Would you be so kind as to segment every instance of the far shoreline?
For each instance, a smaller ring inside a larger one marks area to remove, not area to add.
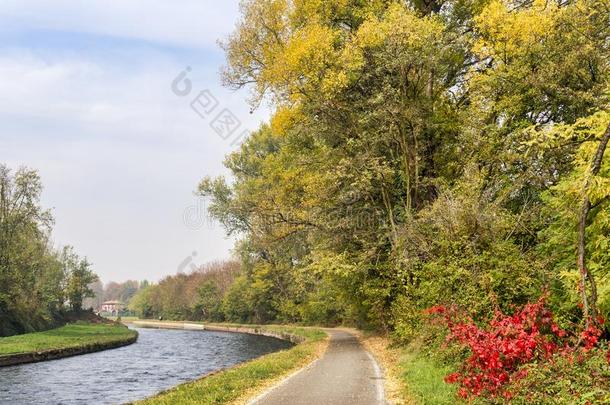
[[[251,325],[225,324],[227,325],[187,321],[162,321],[137,319],[139,320],[126,320],[121,322],[126,325],[132,325],[135,327],[165,329],[192,330],[235,333],[241,333],[262,336],[270,337],[282,340],[288,341],[294,344],[298,344],[304,342],[305,338],[300,335],[286,332],[279,330],[276,331],[269,328],[275,325]],[[284,328],[287,325],[277,325]]]

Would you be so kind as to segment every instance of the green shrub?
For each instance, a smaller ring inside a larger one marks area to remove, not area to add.
[[[610,366],[607,359],[607,348],[595,348],[586,353],[580,351],[573,355],[564,356],[559,354],[555,356],[549,361],[545,361],[529,365],[524,368],[527,372],[527,376],[508,386],[508,391],[512,396],[511,403],[532,405],[537,404],[610,404]],[[495,400],[499,403],[503,401]]]

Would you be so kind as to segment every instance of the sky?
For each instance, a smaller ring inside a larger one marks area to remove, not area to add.
[[[197,265],[230,257],[234,240],[227,237],[221,225],[207,218],[204,201],[193,195],[198,183],[206,175],[228,175],[222,163],[225,155],[237,149],[242,135],[257,128],[269,116],[265,105],[250,114],[247,90],[234,91],[222,87],[219,72],[226,60],[216,41],[226,38],[239,19],[238,1],[186,0],[87,0],[3,0],[0,4],[0,161],[13,169],[23,166],[38,170],[43,184],[42,205],[52,211],[55,219],[53,242],[55,246],[72,245],[79,254],[87,257],[103,282],[145,279],[155,281],[179,271],[188,272]]]

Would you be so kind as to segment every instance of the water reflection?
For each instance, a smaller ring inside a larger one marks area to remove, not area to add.
[[[192,380],[206,373],[230,366],[275,351],[289,347],[290,343],[271,338],[235,333],[151,329],[137,328],[140,335],[137,343],[125,347],[52,361],[0,368],[0,403],[26,404],[116,404],[143,398],[183,382]]]

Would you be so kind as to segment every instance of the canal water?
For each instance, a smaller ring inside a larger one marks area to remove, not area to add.
[[[288,342],[268,337],[236,333],[178,330],[148,329],[138,328],[139,336],[137,343],[124,347],[51,361],[0,368],[0,404],[118,404],[144,398],[181,383],[195,379],[206,373],[228,367],[291,346]]]

